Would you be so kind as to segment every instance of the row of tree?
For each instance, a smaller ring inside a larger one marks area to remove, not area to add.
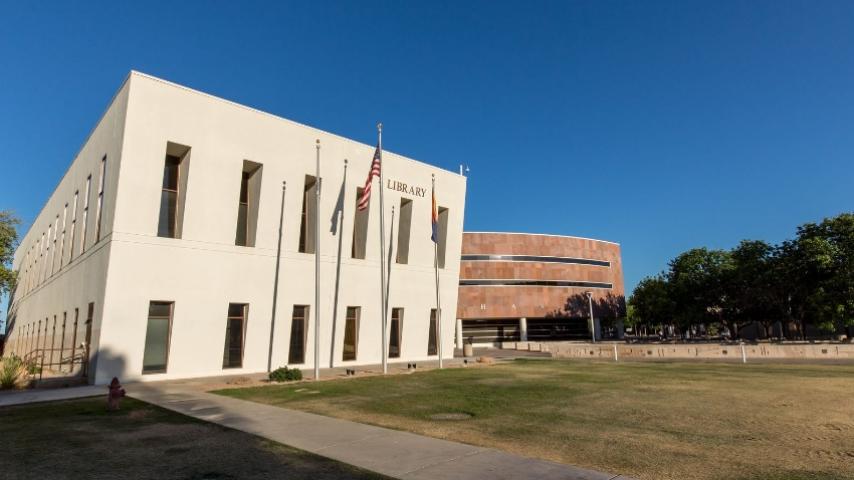
[[[828,336],[844,333],[851,334],[854,329],[854,214],[846,213],[817,223],[808,223],[798,228],[796,237],[777,245],[755,240],[745,240],[732,250],[693,249],[681,254],[669,262],[667,270],[656,276],[644,278],[637,286],[629,300],[629,322],[638,326],[683,333],[701,330],[724,333],[736,338],[746,325],[758,325],[766,336],[781,334],[790,339],[805,338],[810,335]]]

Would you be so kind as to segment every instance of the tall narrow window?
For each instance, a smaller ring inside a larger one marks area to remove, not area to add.
[[[57,256],[57,247],[59,223],[59,215],[57,215],[53,227],[53,234],[51,255],[50,262],[50,275],[52,276],[55,271],[55,264]]]
[[[96,227],[95,244],[101,239],[102,224],[102,219],[103,201],[105,182],[105,169],[107,157],[105,154],[100,163],[99,181],[98,194],[96,208],[96,220],[95,218]]]
[[[242,366],[246,314],[248,305],[246,304],[230,303],[228,309],[223,364],[223,368],[238,368]]]
[[[315,249],[315,224],[316,206],[315,198],[317,185],[316,178],[312,176],[306,175],[305,179],[303,201],[301,216],[299,247],[298,251],[304,253],[314,253]]]
[[[171,325],[174,303],[172,302],[165,302],[151,301],[149,307],[148,320],[145,341],[145,346],[143,360],[143,373],[161,373],[166,372],[167,368]]]
[[[354,220],[353,236],[351,250],[351,258],[358,259],[364,259],[366,254],[366,244],[368,225],[370,204],[363,210],[358,209],[359,200],[364,192],[364,188],[359,187],[356,192]]]
[[[430,310],[430,316],[428,336],[428,355],[437,355],[437,311],[435,308]]]
[[[343,358],[344,361],[357,360],[358,329],[360,313],[360,307],[347,307],[344,335]]]
[[[189,169],[190,154],[191,148],[183,145],[167,142],[166,154],[164,162],[163,180],[161,190],[161,202],[158,223],[157,236],[167,238],[181,238]]]
[[[79,308],[74,308],[74,320],[72,330],[71,352],[72,364],[72,370],[73,368],[73,361],[76,357],[77,351],[77,336],[79,317]]]
[[[397,254],[397,264],[407,264],[409,251],[412,210],[413,201],[409,199],[401,198],[399,218]]]
[[[67,312],[63,312],[63,320],[62,324],[60,345],[59,352],[59,363],[60,361],[59,369],[60,373],[62,371],[62,367],[64,352],[65,354],[66,336]]]
[[[91,186],[91,175],[89,175],[86,181],[85,196],[83,200],[83,205],[81,233],[80,254],[85,253],[87,234],[88,213],[89,205],[89,201]]]
[[[44,259],[43,267],[44,273],[44,280],[47,280],[50,276],[52,272],[50,267],[51,253],[52,251],[51,246],[53,242],[51,238],[52,229],[53,225],[49,223],[47,232],[45,252]]]
[[[245,246],[254,247],[257,227],[258,207],[260,200],[260,192],[262,165],[248,161],[244,161],[241,176],[235,244],[239,246]]]
[[[45,233],[43,233],[41,237],[39,249],[38,268],[38,278],[37,285],[41,284],[44,277],[44,267],[46,258],[45,249],[46,245],[45,238]]]
[[[73,260],[74,256],[74,243],[76,227],[78,204],[79,191],[75,191],[72,206],[72,217],[70,230],[69,243],[69,263]]]
[[[402,329],[401,331],[403,316],[403,308],[392,308],[391,317],[391,322],[389,332],[389,348],[388,352],[389,358],[399,358],[401,355],[401,345]]]
[[[59,249],[59,269],[61,270],[64,264],[65,241],[67,225],[67,219],[68,203],[66,203],[64,207],[62,218],[62,230]]]
[[[309,306],[295,305],[293,309],[292,322],[290,336],[290,343],[288,360],[288,364],[301,364],[305,363],[305,345],[307,328],[307,321]]]
[[[180,158],[172,155],[167,155],[165,159],[161,199],[161,204],[158,227],[158,237],[176,238],[177,226],[177,213],[179,186],[179,174]]]
[[[449,216],[449,212],[448,208],[438,207],[437,211],[438,215],[438,232],[437,255],[438,268],[445,268],[446,246]]]

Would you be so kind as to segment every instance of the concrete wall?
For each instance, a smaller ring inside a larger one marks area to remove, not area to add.
[[[648,359],[656,360],[669,359],[725,359],[742,361],[742,345],[693,344],[679,345],[602,343],[598,344],[561,342],[507,342],[502,344],[502,348],[519,350],[548,352],[557,358],[578,358],[613,359],[616,346],[618,359],[631,359],[635,360]],[[854,360],[854,344],[831,344],[827,343],[809,344],[768,344],[744,345],[744,353],[748,362],[752,359],[809,359]]]
[[[22,237],[11,267],[19,273],[19,282],[10,302],[5,354],[23,355],[37,348],[65,346],[64,356],[70,355],[73,348],[79,351],[85,336],[88,303],[94,303],[91,349],[96,352],[102,327],[104,295],[110,251],[129,88],[127,80],[116,95],[27,232]],[[105,184],[100,239],[96,239],[97,202],[100,162],[106,154]],[[85,245],[83,241],[86,180],[90,174],[92,178],[89,199],[89,209],[85,226]],[[75,226],[72,230],[74,192],[79,192]],[[50,251],[41,243],[51,228]],[[53,226],[59,216],[59,233],[54,244]],[[78,315],[77,331],[73,329],[76,308]],[[64,340],[62,334],[63,317],[66,323]],[[47,318],[49,326],[46,333],[44,323]]]

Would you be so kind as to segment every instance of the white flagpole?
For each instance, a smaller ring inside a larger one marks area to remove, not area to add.
[[[438,265],[438,217],[437,220],[437,237],[434,242],[434,264],[436,288],[436,310],[437,332],[437,350],[439,358],[439,368],[443,369],[442,344],[442,330],[441,313],[440,290],[440,281]],[[432,221],[432,213],[437,212],[437,206],[433,205],[435,198],[435,174],[432,174],[431,223]]]
[[[319,333],[320,323],[320,310],[319,308],[320,298],[320,215],[321,183],[320,170],[320,140],[316,139],[316,158],[315,213],[315,236],[314,240],[315,246],[314,250],[315,258],[315,310],[314,315],[315,319],[314,338],[314,379],[319,381],[320,375],[320,337]]]
[[[380,245],[381,253],[380,257],[381,273],[381,286],[380,290],[381,296],[381,312],[382,318],[381,322],[382,332],[382,362],[383,374],[388,373],[387,354],[388,345],[387,334],[386,289],[385,269],[384,210],[383,193],[384,187],[383,183],[385,167],[382,160],[382,123],[378,123],[378,146],[380,158],[379,197],[380,225]]]

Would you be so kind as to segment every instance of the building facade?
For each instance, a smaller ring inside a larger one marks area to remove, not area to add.
[[[592,339],[591,328],[595,328],[596,338],[622,336],[622,327],[619,320],[625,314],[625,299],[619,243],[567,236],[509,233],[465,232],[463,236],[456,332],[458,347],[463,341],[478,344],[490,344],[507,341]],[[590,313],[591,306],[593,311],[592,323]]]
[[[379,188],[385,190],[385,240],[387,248],[389,362],[417,361],[453,355],[454,316],[457,301],[466,177],[388,152],[383,153],[384,186],[375,179],[368,209],[356,208],[376,148],[136,72],[131,72],[20,244],[13,263],[20,280],[9,306],[6,353],[59,357],[59,370],[66,359],[82,357],[90,383],[104,384],[116,375],[123,380],[155,380],[259,372],[285,365],[308,369],[314,367],[315,316],[319,308],[320,367],[381,363]],[[431,240],[431,179],[434,175],[439,209],[438,261],[443,317],[435,312],[434,244]],[[315,254],[320,256],[320,305],[315,305]],[[315,178],[316,143],[319,139],[321,160],[320,181]],[[277,257],[280,261],[275,318],[273,296]],[[313,202],[318,188],[322,191],[319,212]],[[439,349],[437,316],[444,332]],[[320,254],[313,250],[319,235]]]

